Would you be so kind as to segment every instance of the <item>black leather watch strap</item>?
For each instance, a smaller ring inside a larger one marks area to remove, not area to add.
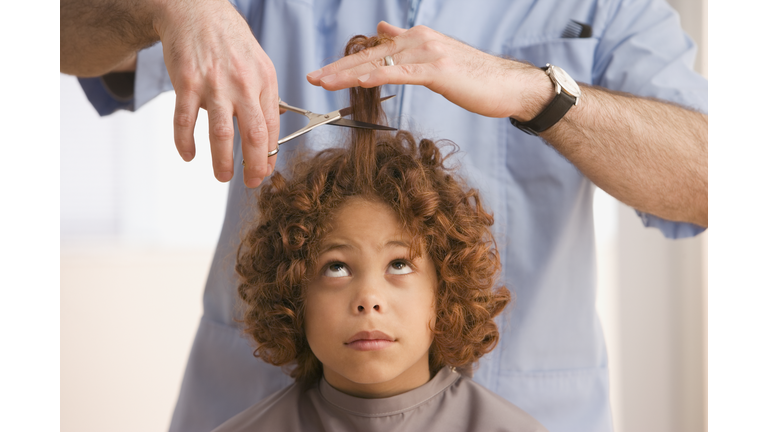
[[[521,122],[509,117],[511,124],[528,134],[537,136],[542,132],[550,128],[564,116],[572,106],[576,104],[577,99],[561,90],[561,91],[545,109],[534,118],[526,122]]]

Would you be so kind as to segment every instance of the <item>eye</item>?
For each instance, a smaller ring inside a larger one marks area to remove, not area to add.
[[[413,271],[412,267],[404,260],[396,260],[391,263],[388,268],[387,273],[390,274],[403,275],[412,273]]]
[[[323,276],[328,277],[343,277],[351,275],[346,265],[342,263],[333,263],[328,265],[323,273]]]

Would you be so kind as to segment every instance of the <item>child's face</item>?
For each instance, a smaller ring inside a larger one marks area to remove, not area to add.
[[[385,397],[405,392],[426,383],[430,379],[428,353],[433,337],[429,327],[435,322],[435,295],[437,280],[435,266],[427,256],[409,260],[409,236],[402,228],[394,211],[382,203],[351,197],[338,209],[333,220],[332,229],[323,241],[317,269],[307,289],[305,312],[305,333],[312,351],[323,364],[325,379],[334,387],[349,394],[364,397]]]

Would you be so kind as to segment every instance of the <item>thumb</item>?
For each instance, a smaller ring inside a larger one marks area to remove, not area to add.
[[[379,34],[383,34],[390,37],[395,37],[401,34],[406,31],[406,29],[400,28],[390,24],[384,21],[380,21],[377,26],[377,31]]]

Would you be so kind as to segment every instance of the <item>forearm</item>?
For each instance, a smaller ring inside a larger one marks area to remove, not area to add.
[[[595,87],[584,86],[582,99],[554,126],[540,135],[597,185],[621,201],[639,210],[673,221],[686,221],[707,227],[707,116],[666,103],[612,92]],[[530,64],[500,58],[484,53],[433,30],[420,26],[407,30],[382,22],[378,26],[379,33],[392,37],[392,43],[384,44],[344,58],[308,75],[309,82],[334,91],[359,85],[365,87],[393,84],[410,84],[423,85],[469,111],[491,117],[512,117],[521,121],[531,120],[553,100],[555,94],[552,80],[538,68]],[[389,54],[396,66],[384,66],[382,59]]]
[[[690,222],[704,227],[708,226],[708,119],[706,115],[664,102],[582,85],[582,97],[578,105],[573,107],[562,120],[540,135],[601,189],[633,208],[668,220]]]
[[[131,70],[135,62],[136,52],[158,41],[159,37],[154,25],[160,9],[156,0],[60,0],[60,66],[61,72],[83,77],[100,76],[114,70]]]

